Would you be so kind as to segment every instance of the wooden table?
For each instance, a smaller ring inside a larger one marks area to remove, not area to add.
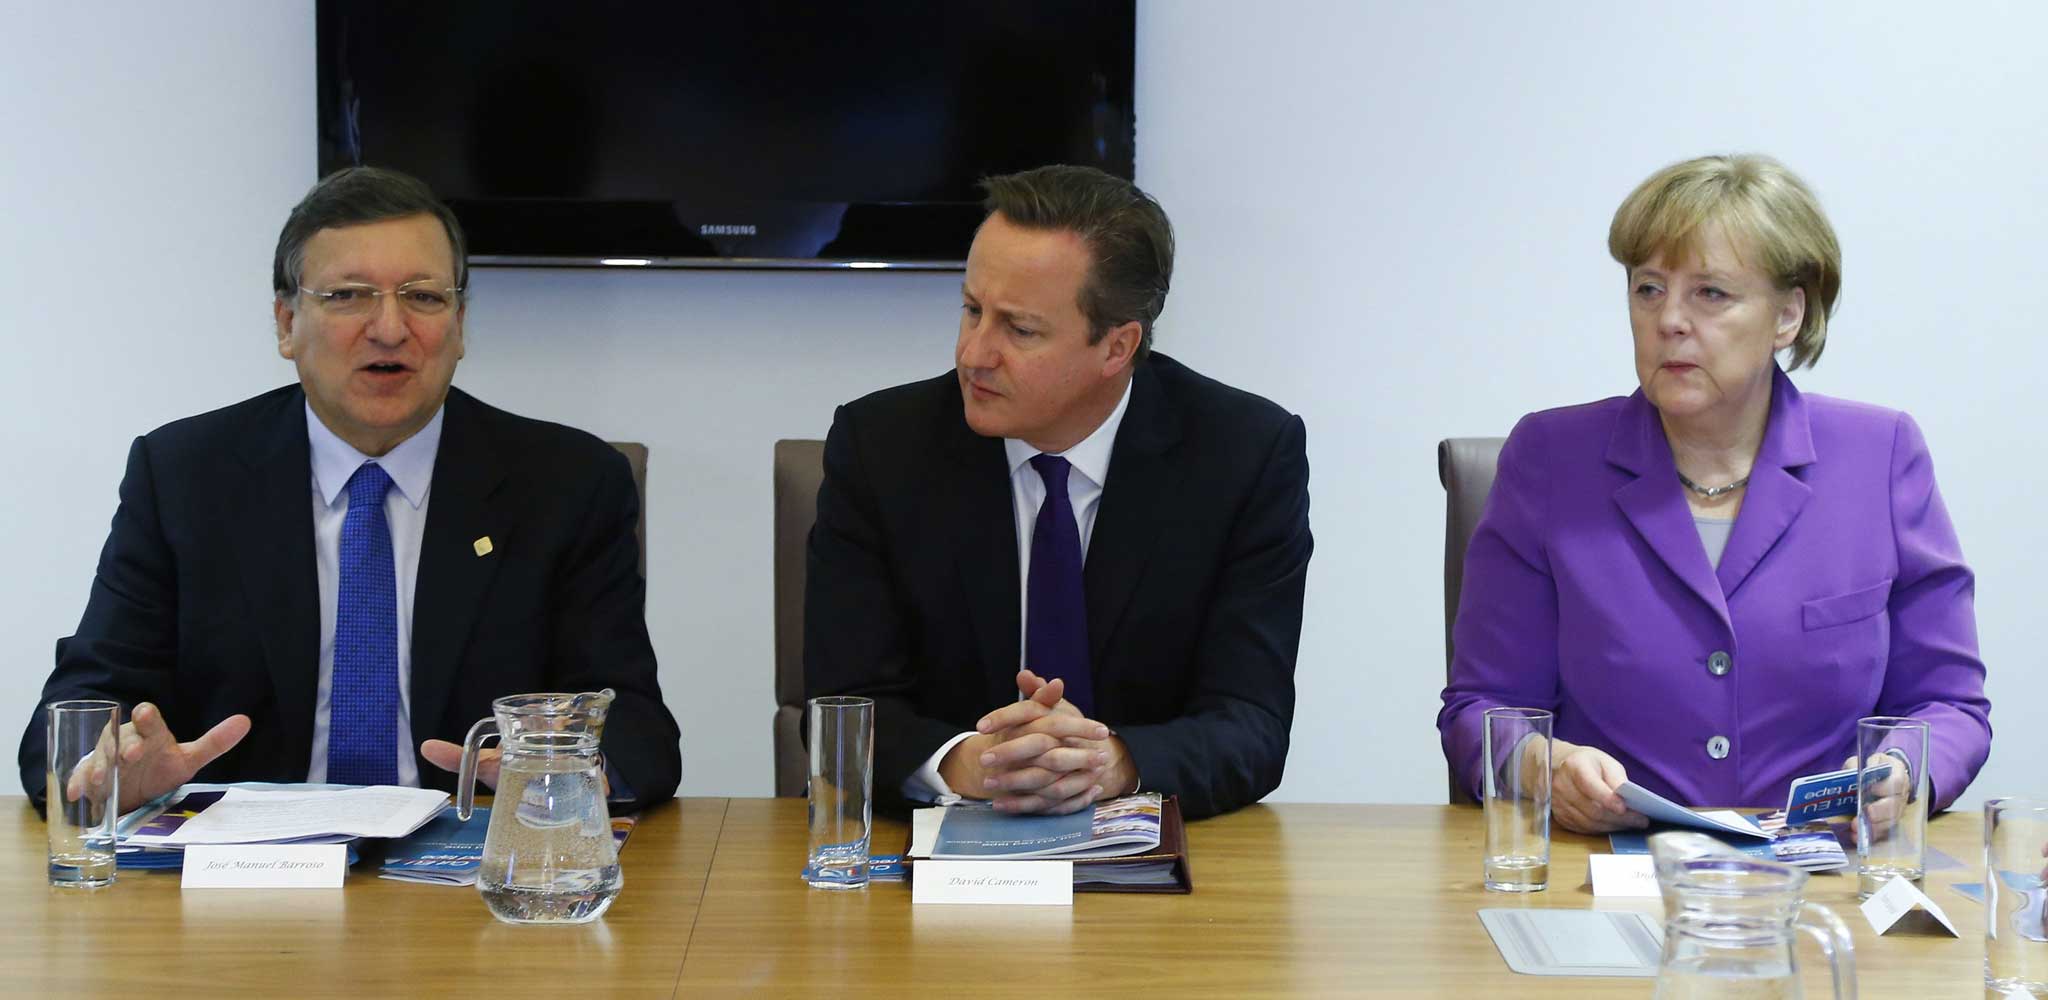
[[[337,891],[179,890],[175,873],[126,873],[106,891],[46,888],[40,821],[17,797],[19,820],[0,847],[16,860],[4,869],[0,993],[130,996],[185,985],[213,994],[411,996],[589,990],[600,996],[1064,996],[1080,990],[1167,996],[1335,996],[1647,997],[1649,980],[1522,977],[1507,970],[1474,914],[1482,907],[1590,907],[1585,858],[1605,841],[1560,833],[1554,845],[1552,889],[1525,897],[1485,892],[1478,881],[1481,831],[1477,808],[1444,806],[1266,805],[1189,826],[1196,891],[1192,896],[1083,894],[1068,908],[913,907],[900,883],[838,894],[806,889],[797,876],[805,845],[802,800],[691,799],[647,812],[623,853],[627,888],[601,922],[580,927],[514,927],[493,921],[471,890],[388,882],[358,871]],[[1831,907],[1854,931],[1863,998],[1981,997],[1982,910],[1947,887],[1979,876],[1969,869],[1929,874],[1928,889],[1963,931],[1960,939],[1908,933],[1876,938],[1855,908],[1853,877],[1816,876],[1808,897]],[[1930,825],[1931,844],[1966,863],[1979,854],[1977,816],[1945,814]],[[875,841],[889,850],[904,839],[902,823],[879,822]],[[1821,978],[1809,976],[1809,996],[1825,996]]]

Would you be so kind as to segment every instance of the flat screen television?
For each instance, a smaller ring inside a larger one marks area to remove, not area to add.
[[[860,266],[958,267],[979,219],[980,177],[1051,163],[1088,164],[1128,178],[1134,169],[1134,0],[962,0],[955,2],[810,3],[746,0],[731,3],[321,0],[316,4],[320,173],[359,163],[391,167],[419,176],[449,203],[466,227],[474,264],[579,265],[619,262],[682,266],[829,267]]]

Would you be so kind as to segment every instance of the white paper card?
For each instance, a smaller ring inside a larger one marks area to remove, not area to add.
[[[1959,936],[1959,932],[1944,911],[1927,895],[1903,877],[1895,877],[1861,904],[1860,908],[1876,933],[1883,934],[1907,913],[1916,908],[1926,910],[1953,936]]]
[[[322,845],[192,845],[184,851],[182,888],[342,888],[347,868],[347,846],[340,844]]]
[[[185,823],[163,842],[173,845],[278,841],[333,834],[385,838],[405,837],[426,823],[447,804],[448,794],[436,790],[395,786],[367,786],[338,791],[288,792],[230,788],[222,798]]]
[[[912,832],[911,843],[907,853],[908,857],[918,859],[928,858],[933,851],[945,812],[945,807],[916,808],[912,813]]]
[[[1507,965],[1516,973],[1534,975],[1651,977],[1656,974],[1662,940],[1661,924],[1644,913],[1553,909],[1483,908],[1477,913]]]
[[[1073,863],[1069,861],[949,861],[919,860],[912,867],[913,903],[1071,905],[1073,893]]]
[[[1653,857],[1646,855],[1594,854],[1589,856],[1590,879],[1596,897],[1639,897],[1660,898],[1661,894],[1655,876]]]

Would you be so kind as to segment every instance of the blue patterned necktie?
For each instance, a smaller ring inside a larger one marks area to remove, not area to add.
[[[1070,463],[1062,457],[1042,454],[1029,459],[1045,485],[1046,495],[1037,513],[1032,540],[1026,599],[1026,667],[1044,679],[1060,678],[1065,680],[1065,699],[1090,718],[1094,711],[1083,573],[1083,558],[1077,522],[1068,490]]]
[[[346,784],[397,784],[398,660],[394,555],[383,502],[393,481],[379,465],[366,461],[351,478],[347,486],[349,498],[340,540],[339,580],[330,693],[327,781]]]

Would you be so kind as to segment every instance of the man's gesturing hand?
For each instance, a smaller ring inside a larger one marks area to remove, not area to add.
[[[252,724],[248,715],[236,714],[225,719],[197,739],[184,743],[178,742],[156,706],[145,701],[136,706],[129,722],[120,727],[117,741],[103,740],[91,758],[73,772],[64,792],[67,801],[76,801],[89,787],[103,788],[111,768],[117,768],[121,812],[126,812],[179,787],[246,736]]]

